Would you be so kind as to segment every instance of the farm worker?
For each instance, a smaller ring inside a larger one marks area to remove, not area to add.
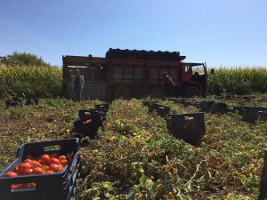
[[[175,89],[175,84],[172,79],[171,76],[166,73],[168,72],[164,72],[160,75],[162,75],[162,78],[164,82],[162,86],[163,90],[164,90],[165,96],[172,96]]]
[[[73,99],[76,101],[81,99],[82,92],[84,84],[85,84],[84,77],[83,75],[80,75],[80,70],[78,69],[75,70],[75,75],[72,76],[71,83],[71,87],[73,95]]]

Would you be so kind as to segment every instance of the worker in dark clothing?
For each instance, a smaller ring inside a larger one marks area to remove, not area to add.
[[[77,68],[75,71],[75,75],[72,76],[71,85],[73,96],[73,98],[75,101],[79,101],[81,98],[82,93],[84,84],[85,84],[84,77],[83,75],[80,75],[80,72]]]
[[[165,96],[173,96],[175,89],[176,85],[175,87],[175,84],[170,76],[170,75],[167,74],[167,72],[164,72],[160,75],[162,75],[163,83],[162,87],[164,91]]]

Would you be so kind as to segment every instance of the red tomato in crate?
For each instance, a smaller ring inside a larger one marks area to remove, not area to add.
[[[58,167],[58,172],[62,171],[64,169],[63,165],[59,164]]]
[[[51,164],[49,168],[49,171],[53,171],[54,173],[62,171],[64,167],[62,166],[64,165],[52,164]]]
[[[66,160],[61,160],[60,164],[61,162],[61,166],[62,164],[64,168],[65,165],[68,165],[68,160],[64,159]]]
[[[24,189],[22,184],[12,184],[11,187],[12,190],[20,190]]]
[[[43,168],[37,167],[33,169],[33,174],[45,174],[46,173],[45,170],[41,169]]]
[[[28,163],[20,163],[22,164],[18,165],[18,172],[21,174],[23,174],[25,170],[33,168],[32,167],[32,165]]]
[[[33,173],[33,169],[27,169],[24,171],[24,175],[32,175]]]
[[[66,160],[67,159],[65,155],[60,155],[58,158],[59,161]]]
[[[33,167],[34,168],[38,167],[41,168],[42,167],[41,163],[35,160],[31,161],[30,163]]]
[[[36,188],[36,183],[29,183],[29,188]]]
[[[7,177],[15,177],[19,175],[15,172],[9,171],[4,175]]]
[[[56,158],[52,158],[49,163],[50,165],[53,164],[60,164],[60,161]]]
[[[41,164],[49,164],[50,159],[51,159],[49,155],[47,154],[43,154],[40,159]]]

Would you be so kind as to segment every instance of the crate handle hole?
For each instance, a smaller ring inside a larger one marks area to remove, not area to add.
[[[10,187],[11,192],[15,192],[24,191],[22,192],[27,191],[32,191],[36,190],[36,183],[34,182],[30,182],[32,183],[26,183],[16,184],[12,184]]]
[[[164,107],[159,107],[159,109],[164,110],[166,108]]]
[[[59,145],[52,145],[50,146],[46,146],[44,147],[44,151],[48,151],[59,150],[61,149],[61,146]]]
[[[85,115],[90,115],[90,112],[84,112]]]

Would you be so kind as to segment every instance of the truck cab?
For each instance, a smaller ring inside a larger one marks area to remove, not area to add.
[[[181,63],[181,71],[182,69],[181,78],[181,94],[186,97],[189,97],[201,95],[201,94],[205,96],[206,95],[207,85],[207,68],[205,63]]]

